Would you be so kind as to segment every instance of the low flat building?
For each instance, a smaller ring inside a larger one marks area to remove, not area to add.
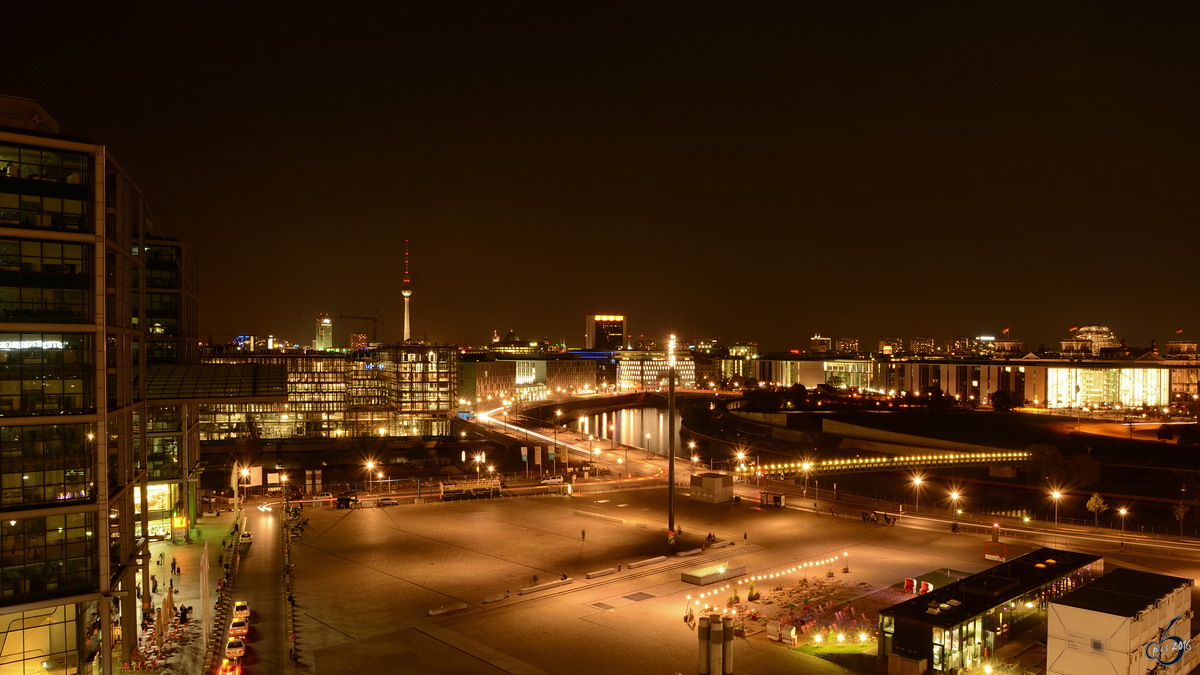
[[[1017,636],[1045,625],[1049,604],[1103,574],[1103,557],[1049,548],[1042,548],[880,611],[879,616],[879,655],[887,659],[889,675],[920,673],[948,673],[956,669],[981,667],[985,658]]]

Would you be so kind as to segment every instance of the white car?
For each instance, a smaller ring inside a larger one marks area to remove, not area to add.
[[[328,492],[324,492],[316,495],[316,499],[321,501],[328,500],[333,500],[333,495]]]
[[[246,601],[235,601],[233,609],[233,616],[236,618],[240,618],[249,619],[250,611]]]
[[[248,634],[249,626],[248,618],[234,618],[231,623],[229,631],[229,636],[244,636]]]
[[[563,476],[559,475],[554,475],[546,478],[541,481],[541,484],[546,485],[553,485],[562,484],[564,481]]]
[[[251,532],[247,531],[242,531],[240,537],[240,544],[245,545],[251,544],[253,540]]]
[[[246,648],[246,644],[244,638],[237,636],[232,636],[228,638],[226,649],[226,658],[241,658],[245,656]]]
[[[390,497],[382,497],[377,500],[377,506],[383,507],[381,506],[397,505],[399,504],[398,500]]]

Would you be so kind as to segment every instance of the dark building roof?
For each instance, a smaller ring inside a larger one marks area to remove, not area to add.
[[[1124,568],[1118,568],[1056,600],[1054,604],[1074,607],[1111,615],[1131,618],[1154,606],[1159,599],[1183,587],[1190,587],[1194,582],[1190,579],[1170,576]]]
[[[201,399],[225,399],[229,402],[239,402],[234,399],[273,400],[285,401],[287,393],[287,375],[285,366],[276,364],[202,364],[184,365],[168,364],[147,366],[147,400]]]
[[[1017,598],[1073,571],[1081,569],[1102,559],[1098,556],[1044,547],[976,574],[883,610],[881,614],[914,619],[940,627],[951,628],[1000,604]],[[930,609],[938,609],[937,613],[931,613]]]

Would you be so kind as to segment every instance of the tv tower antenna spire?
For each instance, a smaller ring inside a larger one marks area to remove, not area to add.
[[[405,271],[401,293],[404,298],[404,320],[403,339],[407,343],[410,339],[410,299],[412,294],[411,283],[409,275],[409,260],[408,241],[406,238],[405,243]]]

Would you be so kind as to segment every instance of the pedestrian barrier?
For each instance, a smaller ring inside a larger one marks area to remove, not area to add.
[[[616,568],[608,568],[601,570],[587,573],[586,578],[588,579],[615,574],[617,572]]]
[[[659,556],[657,557],[634,562],[628,564],[629,568],[633,569],[657,563],[662,562],[666,560],[665,556]]]

